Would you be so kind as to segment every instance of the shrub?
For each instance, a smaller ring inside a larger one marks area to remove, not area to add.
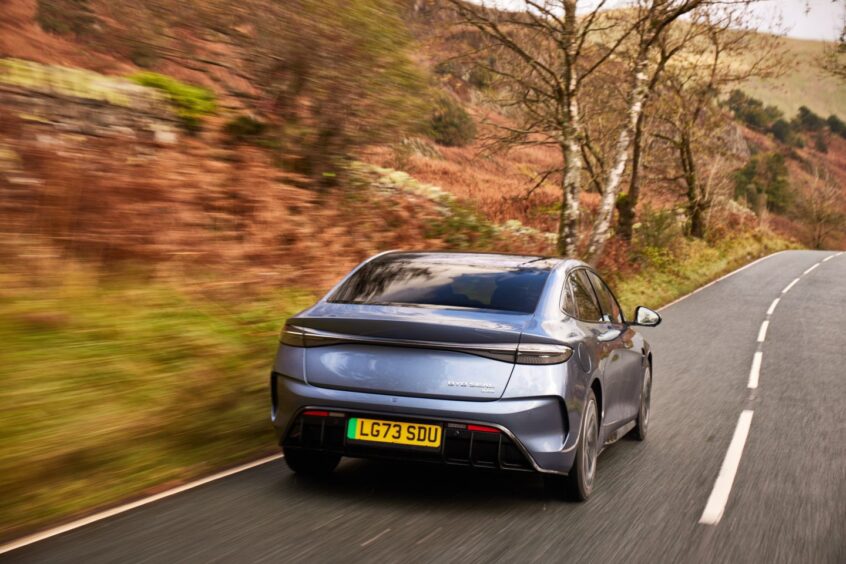
[[[427,227],[425,234],[426,239],[438,239],[444,242],[450,249],[486,249],[491,247],[496,238],[496,231],[492,225],[480,216],[480,214],[465,204],[452,200],[443,200],[442,202],[447,208],[444,216],[431,222]]]
[[[777,140],[788,145],[801,147],[803,144],[794,127],[790,123],[783,119],[779,119],[774,122],[770,128],[770,131]]]
[[[794,119],[798,128],[804,131],[818,131],[824,127],[826,123],[824,119],[805,106],[800,107],[797,115]]]
[[[826,121],[832,133],[840,136],[846,139],[846,123],[841,120],[838,116],[833,114],[828,117]]]
[[[186,128],[191,131],[199,130],[201,123],[201,118],[216,111],[215,95],[211,90],[199,86],[187,84],[166,75],[148,71],[143,71],[131,75],[130,79],[139,84],[160,90],[166,94],[176,109],[176,113]]]
[[[475,123],[471,117],[461,105],[451,97],[447,95],[440,95],[435,103],[430,122],[432,138],[439,144],[447,146],[465,146],[474,140],[476,133]]]
[[[267,109],[285,131],[284,165],[309,179],[316,179],[324,186],[340,182],[350,157],[366,146],[396,142],[407,135],[425,130],[429,113],[425,77],[411,56],[415,46],[402,18],[401,3],[394,0],[276,0],[259,2],[260,9],[251,9],[244,14],[245,24],[251,26],[245,54],[250,61],[248,72],[255,86],[261,90],[263,99],[273,101]],[[215,6],[216,2],[198,2],[194,4]]]
[[[789,181],[788,170],[783,156],[778,153],[765,153],[753,156],[746,165],[735,173],[735,198],[744,199],[755,211],[761,211],[764,207],[769,210],[777,212],[783,212],[787,210],[793,201],[793,194]]]
[[[468,82],[477,89],[482,90],[488,88],[492,85],[494,76],[492,72],[485,67],[479,66],[474,66],[470,71],[468,75]]]
[[[267,128],[265,123],[247,116],[238,116],[225,124],[223,128],[224,133],[232,140],[237,142],[241,142],[258,137],[264,134]]]
[[[761,130],[767,130],[774,122],[783,118],[783,113],[777,107],[770,105],[765,107],[762,101],[747,95],[741,90],[735,89],[731,93],[726,103],[734,114],[736,118],[742,121],[754,129]]]
[[[637,245],[642,249],[669,249],[680,235],[681,231],[673,209],[666,209],[656,210],[646,204],[640,214],[640,219],[637,231]]]

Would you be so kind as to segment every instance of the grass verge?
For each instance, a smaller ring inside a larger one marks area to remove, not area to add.
[[[63,517],[134,496],[153,487],[164,488],[274,449],[267,394],[267,380],[282,320],[313,302],[313,297],[304,292],[290,290],[257,297],[245,306],[195,297],[178,288],[162,284],[128,283],[101,283],[71,274],[60,282],[50,282],[34,287],[16,275],[0,274],[0,379],[3,383],[0,399],[0,533],[1,539]]]
[[[712,245],[702,240],[682,240],[677,243],[672,254],[664,249],[651,253],[647,264],[639,273],[616,281],[612,284],[627,318],[631,318],[634,308],[639,305],[655,308],[661,307],[723,275],[758,258],[782,250],[798,248],[794,243],[766,231],[756,231],[728,237]]]

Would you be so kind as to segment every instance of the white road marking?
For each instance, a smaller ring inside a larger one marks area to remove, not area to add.
[[[392,529],[388,528],[383,531],[360,545],[361,547],[365,547],[377,540],[384,535],[391,531],[391,530]]]
[[[776,298],[771,304],[766,313],[768,316],[772,315],[780,300],[780,298]]]
[[[749,376],[748,385],[748,389],[753,389],[757,388],[760,372],[762,361],[763,352],[757,351],[754,356],[752,365]]]
[[[821,263],[818,262],[807,269],[803,272],[803,275],[807,275],[808,274],[819,266]]]
[[[800,281],[800,278],[796,278],[786,287],[783,289],[782,294],[784,294],[788,292],[796,283]]]
[[[283,454],[277,454],[235,467],[145,498],[103,511],[81,519],[50,529],[21,538],[0,546],[0,555],[49,538],[131,510],[212,482],[282,458]]]
[[[826,262],[830,260],[836,256],[838,255],[830,255],[828,256],[822,260],[822,262]]]
[[[765,341],[767,331],[769,323],[769,319],[762,322],[758,335],[757,341],[761,343]]]
[[[428,534],[416,542],[415,545],[419,545],[423,543],[428,540],[436,534],[442,530],[442,527],[438,527],[438,528]]]
[[[715,483],[699,522],[700,524],[713,525],[718,524],[724,512],[739,465],[744,447],[750,429],[753,411],[745,409],[740,415],[734,434]]]

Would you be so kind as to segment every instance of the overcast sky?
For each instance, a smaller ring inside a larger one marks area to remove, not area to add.
[[[831,40],[837,37],[843,24],[843,7],[846,2],[827,0],[765,0],[754,5],[753,10],[760,23],[758,28],[768,31],[777,31],[779,18],[783,29],[789,36],[798,38]],[[521,9],[525,4],[520,0],[483,0],[478,3],[493,4],[512,9]],[[610,7],[628,4],[627,0],[608,0],[606,5]],[[588,0],[581,2],[587,10],[596,5],[596,0]]]

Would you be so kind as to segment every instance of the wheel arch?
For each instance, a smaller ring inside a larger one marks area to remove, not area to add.
[[[595,398],[597,403],[597,410],[599,417],[599,422],[601,426],[604,419],[604,406],[602,385],[599,378],[594,378],[591,383],[590,388],[594,393]]]

